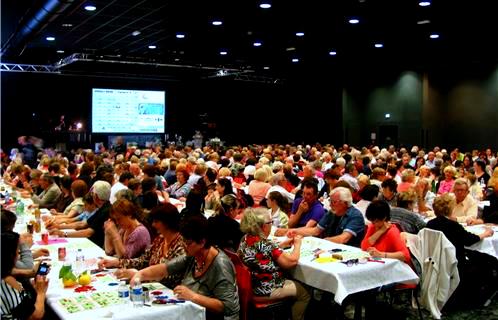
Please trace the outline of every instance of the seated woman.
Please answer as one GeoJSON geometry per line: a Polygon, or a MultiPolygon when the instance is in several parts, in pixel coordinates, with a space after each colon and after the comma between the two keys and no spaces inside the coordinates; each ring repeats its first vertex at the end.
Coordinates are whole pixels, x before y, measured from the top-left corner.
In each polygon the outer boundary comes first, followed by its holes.
{"type": "Polygon", "coordinates": [[[438,195],[445,194],[443,193],[451,192],[455,180],[456,172],[457,174],[456,168],[450,165],[445,167],[443,171],[444,175],[444,180],[440,182],[438,191],[437,192],[438,195]]]}
{"type": "Polygon", "coordinates": [[[1,274],[1,282],[0,286],[1,292],[1,319],[42,319],[45,312],[45,299],[48,286],[48,281],[45,276],[37,275],[34,282],[34,288],[25,288],[13,277],[12,272],[18,256],[19,234],[12,232],[3,232],[1,235],[1,259],[2,263],[1,274]]]}
{"type": "Polygon", "coordinates": [[[139,271],[134,275],[130,282],[132,286],[137,278],[142,281],[153,280],[159,280],[173,274],[182,274],[182,284],[174,288],[175,295],[180,299],[189,300],[206,308],[206,319],[211,320],[215,319],[234,320],[239,319],[239,301],[233,264],[223,251],[211,246],[209,238],[207,218],[199,215],[187,217],[181,224],[180,229],[185,245],[186,256],[182,256],[163,264],[154,265],[139,271]]]}
{"type": "Polygon", "coordinates": [[[292,268],[296,266],[300,257],[301,241],[302,237],[298,235],[289,242],[281,245],[286,245],[293,244],[295,249],[290,253],[286,253],[281,250],[277,244],[267,239],[270,233],[272,222],[271,217],[266,209],[262,208],[249,208],[244,211],[244,215],[241,224],[241,228],[245,235],[238,250],[238,254],[251,271],[254,295],[274,299],[289,297],[295,297],[296,300],[292,307],[292,320],[303,319],[310,297],[306,289],[297,281],[285,279],[283,275],[283,270],[292,268]]]}
{"type": "Polygon", "coordinates": [[[170,186],[165,190],[167,194],[166,197],[166,202],[168,197],[168,196],[176,199],[185,201],[186,198],[192,186],[188,182],[189,177],[189,173],[185,170],[178,170],[177,168],[176,174],[177,180],[174,184],[170,186]]]}
{"type": "Polygon", "coordinates": [[[236,251],[242,238],[243,234],[240,230],[240,225],[235,219],[239,216],[243,209],[241,203],[234,194],[228,194],[221,198],[218,208],[215,210],[215,214],[208,219],[209,226],[209,230],[211,233],[211,240],[213,244],[223,249],[229,249],[233,251],[236,251]]]}
{"type": "Polygon", "coordinates": [[[54,215],[64,215],[60,218],[67,217],[72,218],[77,216],[82,213],[84,204],[83,201],[83,196],[88,193],[88,188],[86,184],[83,180],[76,180],[72,183],[69,176],[66,176],[61,179],[62,191],[61,197],[65,197],[68,192],[72,195],[72,201],[65,207],[57,205],[55,209],[51,209],[50,212],[54,215]],[[69,181],[70,189],[69,191],[64,185],[69,181]]]}
{"type": "Polygon", "coordinates": [[[368,225],[367,232],[361,244],[362,250],[367,251],[373,258],[390,258],[397,259],[408,264],[411,262],[409,251],[400,235],[400,230],[389,222],[390,220],[390,207],[388,203],[382,200],[373,200],[367,208],[366,213],[367,219],[372,223],[368,225]]]}
{"type": "Polygon", "coordinates": [[[105,232],[105,250],[108,255],[116,254],[117,258],[134,258],[139,256],[150,246],[150,236],[146,227],[138,220],[140,215],[140,210],[135,204],[128,200],[124,199],[120,199],[113,204],[110,211],[110,217],[112,218],[105,222],[104,226],[105,232]]]}
{"type": "Polygon", "coordinates": [[[289,208],[289,204],[286,198],[280,192],[276,191],[273,191],[268,194],[267,204],[269,208],[268,210],[270,214],[272,221],[272,225],[276,228],[288,228],[288,224],[289,218],[286,212],[286,208],[289,208]]]}
{"type": "Polygon", "coordinates": [[[72,181],[71,177],[67,176],[63,176],[60,180],[60,187],[61,193],[57,198],[54,205],[53,209],[50,209],[51,214],[58,215],[62,214],[65,210],[74,200],[72,193],[71,187],[72,181]]]}
{"type": "MultiPolygon", "coordinates": [[[[49,252],[47,248],[42,248],[31,250],[33,243],[33,236],[29,233],[24,233],[19,235],[18,250],[18,256],[14,267],[11,272],[12,275],[16,277],[33,277],[39,264],[34,262],[34,259],[44,256],[49,256],[49,252]]],[[[17,220],[17,216],[12,212],[1,208],[1,232],[13,232],[17,220]]]]}
{"type": "Polygon", "coordinates": [[[47,230],[58,229],[73,229],[78,230],[83,229],[88,227],[87,220],[96,212],[98,208],[94,202],[93,197],[91,193],[87,193],[87,194],[83,196],[83,211],[78,215],[74,217],[60,216],[53,217],[49,218],[44,218],[45,222],[45,226],[47,230]]]}
{"type": "Polygon", "coordinates": [[[493,229],[485,227],[483,232],[478,235],[466,231],[463,226],[450,218],[455,204],[454,198],[449,193],[435,198],[433,206],[436,217],[427,223],[427,228],[429,228],[443,232],[447,239],[455,246],[460,278],[460,283],[455,293],[451,296],[449,305],[457,305],[460,301],[464,305],[476,305],[482,303],[498,288],[497,281],[498,263],[494,257],[477,251],[470,250],[466,250],[464,246],[469,246],[485,238],[493,235],[493,229]]]}
{"type": "MultiPolygon", "coordinates": [[[[151,247],[144,252],[141,256],[130,259],[122,258],[118,259],[114,258],[106,258],[99,261],[98,268],[114,268],[112,267],[120,268],[116,273],[116,277],[130,279],[139,270],[157,264],[163,264],[177,257],[185,255],[183,239],[179,232],[180,216],[175,206],[167,202],[166,204],[155,207],[149,214],[149,218],[152,222],[152,226],[159,234],[152,243],[151,247]]],[[[162,279],[161,283],[170,288],[173,288],[180,284],[182,278],[181,275],[175,274],[162,279]]]]}
{"type": "Polygon", "coordinates": [[[266,182],[268,178],[268,174],[264,168],[260,168],[255,171],[254,176],[254,180],[251,181],[248,186],[248,194],[252,196],[253,200],[254,200],[255,206],[259,206],[261,201],[264,199],[267,193],[271,186],[268,182],[266,182]]]}

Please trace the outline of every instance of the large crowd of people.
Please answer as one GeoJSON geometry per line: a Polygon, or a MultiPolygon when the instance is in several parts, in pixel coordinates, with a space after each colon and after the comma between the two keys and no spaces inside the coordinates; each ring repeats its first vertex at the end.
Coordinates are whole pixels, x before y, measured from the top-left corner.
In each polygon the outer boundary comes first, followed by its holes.
{"type": "MultiPolygon", "coordinates": [[[[90,150],[80,149],[69,152],[26,146],[26,138],[20,140],[21,148],[10,153],[1,153],[1,173],[4,183],[32,201],[34,207],[49,209],[52,215],[44,222],[50,233],[62,237],[86,237],[104,249],[109,257],[98,262],[100,267],[120,267],[118,277],[123,278],[160,281],[172,289],[179,298],[192,301],[206,308],[208,319],[238,319],[239,305],[234,269],[224,250],[236,251],[252,273],[254,295],[268,297],[292,297],[295,301],[292,308],[292,319],[303,319],[310,297],[308,287],[285,276],[284,271],[297,264],[302,236],[312,236],[361,248],[377,258],[394,258],[412,266],[412,259],[404,241],[403,232],[415,233],[426,227],[442,231],[456,248],[462,286],[454,300],[482,302],[473,294],[478,285],[468,280],[477,269],[487,268],[486,288],[491,295],[498,287],[498,263],[474,252],[470,255],[464,247],[494,234],[488,226],[481,235],[468,234],[460,224],[498,223],[498,173],[497,156],[490,149],[465,153],[436,147],[428,151],[413,145],[411,149],[390,147],[381,149],[376,146],[356,148],[345,145],[338,148],[331,145],[261,145],[222,147],[156,147],[143,148],[119,146],[96,154],[90,150]],[[287,235],[295,250],[287,254],[269,239],[270,235],[287,235]],[[185,203],[180,213],[171,202],[185,203]],[[478,204],[484,200],[490,201],[481,210],[478,204]],[[203,214],[209,211],[209,219],[203,214]]],[[[27,235],[18,235],[3,226],[12,225],[12,213],[2,208],[2,316],[16,317],[23,299],[21,280],[33,277],[33,256],[48,253],[28,250],[32,244],[27,235]],[[29,257],[21,257],[11,250],[13,245],[29,257]],[[32,261],[26,265],[18,263],[27,259],[32,261]],[[8,292],[13,298],[9,300],[3,294],[8,292]]],[[[44,298],[47,287],[46,281],[38,276],[35,280],[31,307],[33,318],[39,318],[44,309],[39,300],[44,298]]]]}

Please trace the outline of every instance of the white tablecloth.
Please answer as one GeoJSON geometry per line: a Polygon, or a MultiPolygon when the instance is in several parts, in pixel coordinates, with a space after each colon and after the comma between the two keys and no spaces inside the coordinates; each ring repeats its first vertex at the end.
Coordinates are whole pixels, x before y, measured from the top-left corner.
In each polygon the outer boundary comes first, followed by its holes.
{"type": "Polygon", "coordinates": [[[340,262],[331,262],[321,263],[314,259],[313,255],[309,255],[310,250],[316,248],[327,250],[338,248],[342,249],[347,252],[361,252],[361,250],[354,247],[333,243],[329,241],[312,237],[304,237],[301,253],[302,255],[297,266],[291,272],[292,276],[298,280],[313,287],[326,291],[331,292],[335,294],[334,300],[340,304],[349,295],[359,292],[375,288],[393,283],[418,283],[419,279],[415,273],[407,264],[395,259],[381,259],[386,263],[374,262],[368,262],[364,264],[358,264],[350,266],[340,262]]]}
{"type": "MultiPolygon", "coordinates": [[[[59,271],[64,262],[58,260],[58,248],[64,246],[67,253],[66,261],[74,262],[77,250],[81,248],[83,252],[86,262],[84,270],[91,270],[97,267],[98,258],[105,256],[105,251],[86,238],[55,238],[55,240],[68,242],[43,245],[43,247],[48,249],[50,253],[50,258],[51,270],[48,276],[50,281],[47,293],[47,302],[53,309],[61,319],[124,319],[182,319],[205,320],[205,308],[193,303],[189,302],[173,305],[169,304],[165,305],[158,305],[154,304],[140,308],[134,308],[130,300],[122,304],[114,305],[107,307],[99,307],[91,310],[72,313],[67,312],[60,303],[60,299],[73,297],[83,294],[74,292],[74,288],[64,288],[61,279],[58,279],[59,271]]],[[[118,286],[110,286],[109,283],[114,282],[118,282],[111,271],[105,277],[113,280],[106,282],[100,278],[93,276],[91,285],[97,288],[95,292],[114,291],[118,291],[118,286]]],[[[165,294],[173,298],[173,292],[169,289],[164,289],[165,294]]],[[[35,243],[41,238],[40,234],[34,233],[34,239],[35,243]]],[[[42,245],[35,245],[32,248],[42,247],[42,245]]],[[[91,293],[82,293],[90,296],[91,293]]]]}
{"type": "MultiPolygon", "coordinates": [[[[491,255],[498,258],[498,226],[492,226],[494,233],[492,237],[487,237],[471,246],[465,248],[477,251],[491,255]]],[[[484,230],[485,225],[476,225],[472,226],[467,226],[466,229],[468,231],[477,234],[481,234],[484,230]]]]}

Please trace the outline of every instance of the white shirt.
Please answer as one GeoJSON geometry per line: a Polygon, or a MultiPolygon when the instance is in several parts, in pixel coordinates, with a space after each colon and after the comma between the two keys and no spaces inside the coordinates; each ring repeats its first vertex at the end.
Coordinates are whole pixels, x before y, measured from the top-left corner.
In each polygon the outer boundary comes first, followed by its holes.
{"type": "Polygon", "coordinates": [[[127,186],[118,181],[118,182],[114,184],[111,188],[110,197],[110,203],[112,204],[117,200],[116,197],[116,193],[121,190],[126,189],[127,189],[127,186]]]}
{"type": "Polygon", "coordinates": [[[289,203],[292,203],[294,201],[295,195],[287,191],[286,189],[279,185],[275,185],[275,186],[270,187],[265,197],[267,199],[268,199],[270,192],[276,191],[282,194],[283,197],[287,199],[289,203]]]}

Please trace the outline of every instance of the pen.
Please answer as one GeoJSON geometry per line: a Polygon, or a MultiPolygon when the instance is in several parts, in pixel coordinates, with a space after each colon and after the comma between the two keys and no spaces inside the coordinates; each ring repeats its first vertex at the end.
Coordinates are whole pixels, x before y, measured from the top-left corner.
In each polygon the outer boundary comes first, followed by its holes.
{"type": "Polygon", "coordinates": [[[385,263],[385,261],[378,259],[376,259],[368,258],[369,263],[370,262],[374,262],[385,263]]]}

